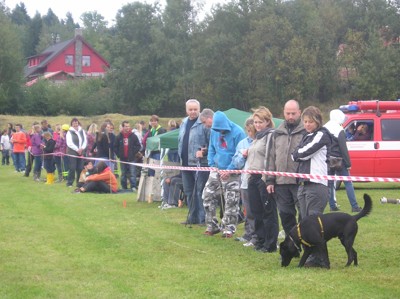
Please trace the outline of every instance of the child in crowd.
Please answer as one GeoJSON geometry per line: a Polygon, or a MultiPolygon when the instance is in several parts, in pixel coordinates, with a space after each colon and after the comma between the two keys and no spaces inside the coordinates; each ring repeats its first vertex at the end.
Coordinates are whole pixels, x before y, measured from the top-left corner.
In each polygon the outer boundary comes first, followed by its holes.
{"type": "Polygon", "coordinates": [[[44,168],[46,169],[47,173],[47,179],[46,184],[52,184],[54,183],[54,179],[55,165],[53,152],[54,152],[55,145],[56,143],[52,137],[52,133],[48,131],[43,133],[44,143],[42,146],[44,154],[44,168]]]}
{"type": "Polygon", "coordinates": [[[75,191],[81,187],[86,183],[86,179],[88,176],[93,174],[95,170],[92,161],[85,161],[84,164],[84,168],[81,173],[78,182],[78,187],[75,191]]]}
{"type": "Polygon", "coordinates": [[[10,138],[7,130],[3,130],[2,132],[1,141],[2,161],[2,165],[9,165],[10,163],[9,158],[10,160],[10,155],[11,147],[10,138]]]}
{"type": "MultiPolygon", "coordinates": [[[[54,154],[55,164],[57,169],[58,175],[58,182],[62,182],[63,180],[63,173],[67,173],[68,171],[68,156],[65,156],[67,147],[66,143],[66,139],[65,136],[69,129],[69,125],[68,124],[64,124],[61,126],[61,130],[59,130],[58,137],[56,140],[56,146],[55,144],[54,154]]],[[[53,135],[54,137],[54,132],[53,135]]]]}

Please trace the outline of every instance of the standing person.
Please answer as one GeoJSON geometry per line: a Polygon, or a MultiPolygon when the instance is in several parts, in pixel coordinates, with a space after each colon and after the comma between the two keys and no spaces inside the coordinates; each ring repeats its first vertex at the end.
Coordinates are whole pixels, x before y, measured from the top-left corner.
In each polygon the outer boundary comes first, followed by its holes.
{"type": "Polygon", "coordinates": [[[10,163],[10,155],[11,147],[10,138],[6,129],[2,131],[1,142],[2,160],[2,165],[9,165],[10,163]]]}
{"type": "MultiPolygon", "coordinates": [[[[159,117],[156,115],[152,115],[150,119],[151,128],[149,134],[148,132],[148,137],[153,137],[159,135],[160,135],[166,132],[167,131],[163,128],[161,126],[159,123],[159,117]]],[[[158,150],[154,151],[151,151],[149,158],[156,160],[160,160],[160,151],[158,150]]],[[[154,176],[155,174],[155,170],[153,169],[149,169],[148,172],[148,176],[154,176]]]]}
{"type": "Polygon", "coordinates": [[[56,124],[55,127],[55,129],[53,133],[53,140],[56,141],[57,141],[60,135],[61,130],[61,126],[60,124],[56,124]]]}
{"type": "MultiPolygon", "coordinates": [[[[292,154],[292,157],[295,162],[299,162],[298,173],[326,176],[328,173],[328,166],[327,162],[330,152],[331,140],[330,133],[322,125],[322,115],[319,109],[313,106],[309,106],[303,112],[301,117],[307,134],[305,134],[299,145],[292,154]]],[[[301,216],[306,217],[312,215],[322,215],[328,202],[329,195],[328,182],[326,179],[299,178],[299,182],[298,197],[301,216]]],[[[306,267],[328,267],[327,262],[321,258],[323,253],[318,251],[314,251],[307,260],[305,264],[306,267]]]]}
{"type": "Polygon", "coordinates": [[[53,134],[53,130],[52,130],[50,125],[48,124],[47,119],[46,121],[45,119],[41,121],[41,128],[42,134],[46,132],[51,132],[49,133],[53,134]]]}
{"type": "MultiPolygon", "coordinates": [[[[330,169],[330,175],[349,176],[349,170],[351,167],[351,162],[346,142],[346,135],[342,126],[345,120],[345,115],[340,109],[335,109],[330,112],[330,119],[324,126],[330,133],[332,138],[331,151],[330,156],[342,158],[342,168],[339,170],[330,169]]],[[[349,201],[352,207],[352,212],[360,212],[361,208],[359,207],[357,202],[353,185],[351,181],[344,181],[344,183],[349,201]]],[[[335,186],[334,181],[330,180],[328,183],[329,189],[329,203],[331,211],[337,211],[340,209],[337,206],[335,199],[335,186]]]]}
{"type": "MultiPolygon", "coordinates": [[[[113,173],[114,171],[114,162],[110,161],[113,157],[113,148],[111,148],[111,135],[109,131],[111,126],[109,122],[105,122],[101,125],[99,133],[98,131],[96,135],[96,140],[92,148],[92,151],[96,150],[95,157],[104,160],[107,165],[111,170],[113,173]]],[[[94,166],[96,166],[100,161],[101,160],[96,160],[94,166]]]]}
{"type": "Polygon", "coordinates": [[[14,125],[11,123],[7,123],[7,133],[10,139],[11,139],[11,135],[12,135],[14,131],[13,132],[14,128],[14,125]]]}
{"type": "MultiPolygon", "coordinates": [[[[23,176],[25,177],[29,177],[30,173],[32,170],[32,168],[34,160],[34,156],[32,153],[32,145],[31,138],[35,132],[34,126],[37,125],[39,125],[39,132],[41,137],[41,127],[38,122],[35,121],[32,126],[30,131],[28,133],[24,132],[26,133],[26,138],[27,142],[26,146],[27,150],[26,157],[26,164],[25,171],[23,176]]],[[[39,147],[39,151],[42,152],[40,148],[39,147]]]]}
{"type": "MultiPolygon", "coordinates": [[[[110,159],[115,160],[115,156],[114,149],[115,141],[116,137],[115,130],[113,122],[109,119],[105,121],[109,123],[109,125],[108,129],[110,140],[110,159]]],[[[113,160],[113,165],[112,168],[114,173],[117,179],[119,176],[118,162],[113,160]]],[[[121,132],[121,129],[118,131],[121,132]]]]}
{"type": "MultiPolygon", "coordinates": [[[[271,171],[296,173],[298,164],[291,159],[291,154],[299,144],[305,134],[305,130],[301,118],[301,112],[299,104],[297,100],[291,99],[284,106],[283,113],[285,119],[275,131],[271,143],[271,149],[269,153],[269,159],[268,170],[271,171]]],[[[296,225],[297,221],[296,217],[298,206],[298,197],[297,199],[298,186],[296,178],[281,176],[269,176],[267,179],[267,192],[271,194],[274,193],[283,229],[287,236],[292,227],[296,225]]]]}
{"type": "MultiPolygon", "coordinates": [[[[245,172],[241,174],[241,198],[242,204],[246,213],[244,229],[245,229],[243,236],[235,238],[235,240],[243,242],[245,247],[254,246],[256,241],[254,235],[255,228],[254,227],[254,217],[251,211],[249,202],[248,187],[248,182],[249,174],[245,172]]],[[[236,149],[236,152],[233,158],[233,161],[237,169],[242,169],[247,170],[248,168],[247,157],[248,149],[255,138],[256,130],[254,126],[254,121],[252,117],[251,117],[245,121],[245,128],[248,136],[244,140],[240,141],[236,149]]]]}
{"type": "Polygon", "coordinates": [[[38,182],[40,181],[42,162],[43,164],[42,158],[43,150],[41,144],[42,146],[42,142],[41,125],[37,124],[33,126],[33,133],[30,138],[31,142],[31,148],[30,153],[33,157],[34,164],[33,171],[33,179],[38,182]]]}
{"type": "MultiPolygon", "coordinates": [[[[293,160],[299,162],[298,173],[321,175],[328,175],[328,167],[327,162],[331,144],[331,139],[328,131],[322,125],[322,115],[319,109],[313,106],[309,106],[304,111],[302,115],[302,120],[307,133],[303,138],[299,145],[292,154],[293,160]]],[[[298,196],[301,214],[303,218],[310,215],[318,215],[323,213],[328,201],[328,181],[325,179],[317,179],[299,178],[300,185],[298,191],[298,196]]]]}
{"type": "Polygon", "coordinates": [[[11,141],[13,145],[13,151],[15,158],[15,168],[16,172],[24,172],[25,170],[25,161],[26,163],[25,154],[25,149],[27,144],[27,140],[25,132],[22,131],[22,125],[20,124],[16,124],[15,127],[15,131],[12,136],[11,141]]]}
{"type": "MultiPolygon", "coordinates": [[[[222,237],[231,238],[236,231],[236,226],[238,221],[240,193],[239,174],[221,173],[213,170],[209,176],[202,195],[205,212],[205,219],[207,227],[205,234],[211,236],[217,233],[222,229],[222,237]],[[216,217],[216,209],[219,201],[221,200],[221,207],[224,213],[221,226],[218,225],[218,221],[216,217]]],[[[235,153],[238,143],[246,137],[242,128],[231,121],[228,118],[223,112],[218,111],[214,114],[208,152],[208,163],[210,167],[215,167],[221,170],[232,170],[236,169],[232,159],[235,153]]]]}
{"type": "Polygon", "coordinates": [[[144,120],[142,120],[138,123],[141,125],[142,132],[141,130],[142,138],[147,134],[148,130],[146,127],[146,124],[144,120]]]}
{"type": "MultiPolygon", "coordinates": [[[[186,114],[188,115],[183,121],[179,129],[178,144],[178,152],[181,161],[181,165],[185,167],[195,167],[197,166],[204,167],[208,166],[207,158],[205,152],[208,147],[210,135],[210,127],[207,127],[202,124],[200,112],[200,104],[198,100],[194,99],[189,99],[186,103],[186,114]],[[202,150],[198,149],[204,149],[204,156],[202,150]]],[[[184,192],[187,199],[188,210],[188,216],[186,220],[183,224],[204,224],[205,219],[205,215],[202,198],[202,193],[205,185],[208,178],[209,172],[201,171],[194,171],[182,170],[182,179],[184,192]]],[[[213,117],[213,112],[208,109],[212,113],[207,117],[213,117]]]]}
{"type": "MultiPolygon", "coordinates": [[[[173,162],[179,162],[179,158],[178,149],[169,149],[168,154],[167,152],[168,161],[173,162]]],[[[176,122],[175,120],[171,119],[168,122],[168,131],[172,131],[178,129],[179,129],[179,127],[176,122]]]]}
{"type": "Polygon", "coordinates": [[[142,139],[143,137],[141,131],[142,133],[142,127],[140,123],[138,121],[136,124],[135,122],[134,129],[133,127],[132,131],[138,138],[139,142],[141,146],[140,152],[144,151],[143,145],[142,143],[142,139]]]}
{"type": "Polygon", "coordinates": [[[84,152],[87,146],[86,134],[80,125],[78,118],[73,118],[70,123],[70,127],[66,135],[67,153],[69,156],[69,170],[67,184],[68,188],[72,186],[76,176],[78,182],[79,176],[83,168],[83,162],[84,152]]]}
{"type": "MultiPolygon", "coordinates": [[[[254,216],[254,233],[256,238],[255,250],[266,253],[271,253],[277,251],[277,242],[279,230],[278,218],[275,197],[273,194],[267,193],[265,179],[265,175],[257,174],[251,174],[248,183],[249,208],[254,216]]],[[[268,169],[269,154],[271,147],[271,141],[274,131],[274,125],[271,111],[267,108],[262,106],[254,110],[253,117],[254,125],[257,132],[255,138],[247,152],[247,157],[248,169],[264,171],[268,169]]]]}
{"type": "Polygon", "coordinates": [[[44,159],[43,163],[47,173],[47,177],[46,184],[53,184],[55,180],[54,179],[55,165],[54,160],[54,156],[53,154],[56,143],[53,139],[52,137],[52,133],[49,131],[47,131],[43,133],[44,143],[42,146],[44,154],[44,159]]]}
{"type": "Polygon", "coordinates": [[[89,127],[87,131],[87,146],[86,150],[88,158],[89,157],[96,156],[97,149],[94,149],[94,145],[96,142],[96,137],[98,132],[98,128],[97,124],[93,123],[89,126],[89,127]]]}
{"type": "Polygon", "coordinates": [[[62,182],[64,178],[63,177],[63,172],[67,172],[68,170],[68,157],[64,154],[66,154],[67,145],[66,144],[66,133],[67,133],[69,129],[69,125],[67,124],[63,124],[60,131],[59,132],[59,136],[57,140],[56,141],[54,152],[55,153],[54,158],[58,174],[58,182],[62,182]]]}
{"type": "Polygon", "coordinates": [[[132,164],[135,160],[135,156],[140,150],[141,146],[138,137],[132,132],[129,121],[126,120],[121,123],[122,129],[116,138],[114,146],[114,151],[120,160],[121,178],[121,185],[123,189],[127,189],[128,185],[128,178],[130,183],[130,187],[134,193],[137,191],[136,184],[136,167],[132,164]]]}

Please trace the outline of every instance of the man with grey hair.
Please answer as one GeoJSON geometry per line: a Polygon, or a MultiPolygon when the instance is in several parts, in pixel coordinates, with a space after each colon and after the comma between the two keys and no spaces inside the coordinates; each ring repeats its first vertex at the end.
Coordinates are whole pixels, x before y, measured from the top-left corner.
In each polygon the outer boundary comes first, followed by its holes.
{"type": "Polygon", "coordinates": [[[200,114],[199,118],[203,125],[208,128],[211,129],[213,120],[213,116],[214,114],[213,110],[209,109],[210,108],[205,108],[200,114]]]}
{"type": "MultiPolygon", "coordinates": [[[[301,141],[305,132],[303,124],[301,121],[301,111],[297,100],[292,99],[286,102],[283,112],[285,119],[275,131],[272,140],[271,150],[269,154],[269,162],[268,171],[287,172],[296,173],[298,164],[291,159],[291,154],[301,141]]],[[[266,183],[268,193],[275,193],[277,205],[282,225],[286,235],[297,222],[296,217],[296,206],[298,206],[297,192],[298,188],[296,178],[281,176],[269,176],[266,183]]]]}
{"type": "MultiPolygon", "coordinates": [[[[208,147],[210,134],[210,128],[203,124],[202,119],[199,115],[200,111],[200,103],[195,99],[189,99],[186,103],[186,112],[188,116],[183,120],[179,130],[178,145],[178,151],[181,161],[182,166],[187,167],[207,167],[208,165],[206,152],[208,147]]],[[[182,170],[182,177],[183,187],[189,210],[187,220],[181,224],[204,224],[205,220],[205,215],[202,198],[202,194],[204,187],[209,175],[208,171],[200,171],[182,170]]],[[[208,109],[209,110],[203,120],[207,121],[212,110],[208,109]]]]}

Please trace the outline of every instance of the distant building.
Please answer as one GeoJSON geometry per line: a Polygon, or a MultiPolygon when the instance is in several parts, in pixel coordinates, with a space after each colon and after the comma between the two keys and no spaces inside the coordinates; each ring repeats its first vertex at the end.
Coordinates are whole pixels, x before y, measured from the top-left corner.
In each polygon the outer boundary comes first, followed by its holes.
{"type": "Polygon", "coordinates": [[[109,63],[86,42],[82,36],[82,29],[76,29],[74,38],[66,41],[57,43],[49,47],[39,54],[27,58],[27,64],[24,69],[24,73],[26,81],[26,85],[30,86],[34,84],[41,78],[47,79],[57,83],[62,83],[67,80],[76,78],[91,77],[103,77],[109,68],[109,63]]]}

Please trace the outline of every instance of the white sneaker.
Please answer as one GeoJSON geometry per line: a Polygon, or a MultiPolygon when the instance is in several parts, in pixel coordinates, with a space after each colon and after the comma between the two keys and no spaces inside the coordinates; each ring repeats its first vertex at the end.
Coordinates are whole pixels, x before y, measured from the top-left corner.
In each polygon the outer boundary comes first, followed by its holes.
{"type": "Polygon", "coordinates": [[[137,193],[137,189],[134,187],[133,186],[132,191],[133,193],[137,193]]]}
{"type": "Polygon", "coordinates": [[[177,208],[177,206],[173,205],[165,204],[162,208],[164,211],[166,209],[177,208]]]}
{"type": "Polygon", "coordinates": [[[162,202],[161,205],[158,206],[158,208],[163,209],[168,205],[166,202],[162,202]]]}
{"type": "Polygon", "coordinates": [[[253,244],[250,240],[249,242],[244,243],[243,246],[248,247],[253,247],[254,246],[254,242],[253,244]]]}

